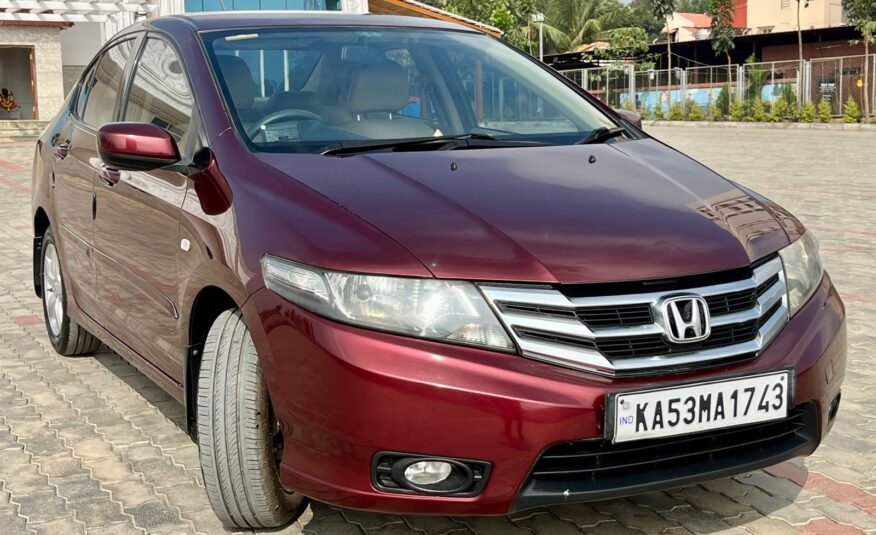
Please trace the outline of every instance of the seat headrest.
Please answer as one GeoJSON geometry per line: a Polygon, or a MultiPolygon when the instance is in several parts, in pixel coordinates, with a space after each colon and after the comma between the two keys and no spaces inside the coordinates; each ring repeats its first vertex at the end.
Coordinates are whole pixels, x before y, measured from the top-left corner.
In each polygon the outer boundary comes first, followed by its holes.
{"type": "Polygon", "coordinates": [[[361,67],[353,73],[347,100],[349,111],[353,113],[368,112],[397,112],[407,106],[410,94],[410,85],[406,70],[395,62],[388,62],[361,67]]]}
{"type": "Polygon", "coordinates": [[[284,109],[302,109],[311,111],[319,106],[319,99],[315,93],[308,91],[290,92],[292,91],[282,91],[271,96],[265,106],[269,110],[274,111],[284,109]]]}
{"type": "Polygon", "coordinates": [[[239,109],[248,109],[252,107],[255,98],[258,92],[258,87],[255,82],[248,66],[244,60],[236,56],[226,55],[221,55],[217,57],[222,75],[225,81],[234,104],[239,109]]]}

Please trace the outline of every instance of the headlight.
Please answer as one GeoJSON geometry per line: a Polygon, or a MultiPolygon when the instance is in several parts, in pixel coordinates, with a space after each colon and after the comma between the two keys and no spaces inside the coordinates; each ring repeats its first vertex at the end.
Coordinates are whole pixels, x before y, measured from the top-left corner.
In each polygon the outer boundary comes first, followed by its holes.
{"type": "Polygon", "coordinates": [[[475,286],[467,282],[376,276],[323,270],[266,255],[262,262],[262,270],[267,287],[287,299],[315,313],[346,323],[406,335],[461,344],[481,346],[504,351],[514,350],[514,346],[493,312],[475,286]]]}
{"type": "Polygon", "coordinates": [[[821,281],[824,271],[818,253],[818,243],[811,233],[807,232],[799,239],[789,246],[779,252],[784,265],[791,315],[795,314],[810,298],[821,281]]]}

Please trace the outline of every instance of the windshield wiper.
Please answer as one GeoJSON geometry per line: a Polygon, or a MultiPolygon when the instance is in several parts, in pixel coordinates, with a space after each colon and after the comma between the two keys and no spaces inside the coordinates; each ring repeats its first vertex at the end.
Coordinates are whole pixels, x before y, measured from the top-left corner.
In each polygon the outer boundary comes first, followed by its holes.
{"type": "Polygon", "coordinates": [[[622,127],[606,128],[608,127],[598,127],[590,132],[583,138],[575,143],[581,145],[603,143],[611,139],[618,137],[627,133],[626,129],[622,127]]]}
{"type": "Polygon", "coordinates": [[[338,143],[325,150],[320,154],[328,156],[348,155],[367,152],[387,150],[402,151],[407,149],[424,148],[442,149],[449,145],[458,144],[463,147],[467,146],[474,147],[505,147],[528,146],[542,146],[547,144],[542,142],[530,141],[506,140],[498,139],[491,135],[482,133],[470,133],[468,134],[418,138],[393,141],[338,143]]]}

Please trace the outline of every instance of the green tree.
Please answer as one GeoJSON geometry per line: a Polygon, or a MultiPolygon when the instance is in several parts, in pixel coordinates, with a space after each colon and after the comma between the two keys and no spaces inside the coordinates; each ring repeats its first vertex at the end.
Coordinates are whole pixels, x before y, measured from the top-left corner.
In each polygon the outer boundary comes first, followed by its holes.
{"type": "Polygon", "coordinates": [[[864,86],[863,90],[864,96],[864,116],[866,120],[869,120],[871,112],[870,91],[870,69],[869,52],[871,44],[876,44],[876,0],[843,0],[842,5],[849,20],[856,28],[860,33],[865,47],[864,86]]]}
{"type": "Polygon", "coordinates": [[[731,71],[732,63],[730,52],[735,48],[735,43],[736,31],[733,25],[733,20],[735,13],[735,4],[734,0],[708,0],[707,5],[707,13],[711,18],[711,45],[716,55],[726,55],[728,68],[728,80],[732,79],[731,71]]]}
{"type": "Polygon", "coordinates": [[[696,13],[708,13],[708,0],[678,0],[676,8],[677,12],[696,13]]]}
{"type": "Polygon", "coordinates": [[[757,57],[753,54],[746,59],[746,66],[745,77],[746,81],[745,96],[746,102],[752,102],[755,100],[761,100],[763,90],[769,77],[769,72],[761,64],[757,63],[757,57]]]}
{"type": "Polygon", "coordinates": [[[426,3],[442,9],[448,10],[468,18],[493,25],[503,31],[505,39],[518,46],[525,48],[529,37],[527,30],[530,26],[531,15],[536,12],[536,0],[427,0],[426,3]]]}
{"type": "MultiPolygon", "coordinates": [[[[672,36],[669,27],[670,20],[673,14],[676,10],[676,0],[650,0],[651,9],[655,16],[664,21],[665,25],[667,44],[667,55],[670,85],[672,78],[672,55],[671,48],[672,36]]],[[[669,95],[669,103],[671,107],[672,93],[670,90],[669,95]]]]}
{"type": "Polygon", "coordinates": [[[608,41],[611,47],[608,51],[612,58],[610,59],[620,59],[638,57],[648,52],[648,37],[646,32],[643,28],[635,27],[623,27],[610,30],[603,33],[602,38],[608,41]]]}
{"type": "Polygon", "coordinates": [[[642,28],[647,34],[648,43],[649,42],[662,38],[664,23],[652,14],[647,5],[634,2],[628,5],[619,4],[614,8],[614,13],[610,18],[609,25],[616,27],[633,27],[642,28]]]}
{"type": "Polygon", "coordinates": [[[542,0],[539,5],[545,15],[546,19],[544,26],[545,38],[550,48],[557,52],[571,51],[585,44],[591,43],[602,38],[604,32],[609,29],[616,28],[615,20],[621,12],[618,0],[542,0]]]}

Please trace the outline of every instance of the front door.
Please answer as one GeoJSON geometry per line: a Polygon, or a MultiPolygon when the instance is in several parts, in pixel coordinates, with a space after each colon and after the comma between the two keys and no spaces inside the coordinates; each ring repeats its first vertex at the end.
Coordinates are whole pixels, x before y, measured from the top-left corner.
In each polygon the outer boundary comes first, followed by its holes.
{"type": "MultiPolygon", "coordinates": [[[[104,304],[106,327],[132,349],[177,381],[183,381],[180,314],[177,307],[179,296],[178,256],[181,252],[179,234],[179,220],[186,189],[186,176],[176,171],[128,172],[105,168],[96,182],[95,254],[99,292],[104,304]]],[[[122,105],[121,120],[125,122],[152,123],[163,127],[173,135],[184,151],[192,113],[192,99],[182,65],[174,49],[161,38],[147,37],[140,57],[132,70],[132,83],[122,105]]]]}
{"type": "Polygon", "coordinates": [[[110,47],[86,72],[78,88],[77,96],[59,133],[51,141],[54,158],[53,172],[55,232],[63,265],[64,281],[68,294],[82,311],[95,318],[100,317],[102,304],[97,293],[96,274],[92,249],[94,241],[94,183],[101,165],[97,150],[96,131],[99,126],[114,119],[118,94],[117,89],[124,77],[125,67],[133,49],[134,40],[126,40],[110,47]]]}

